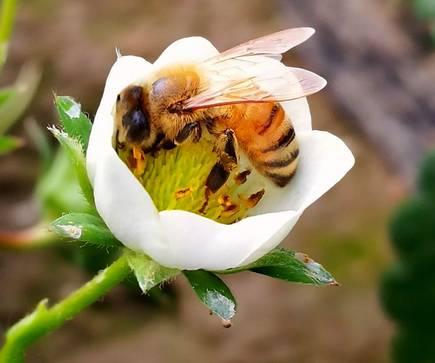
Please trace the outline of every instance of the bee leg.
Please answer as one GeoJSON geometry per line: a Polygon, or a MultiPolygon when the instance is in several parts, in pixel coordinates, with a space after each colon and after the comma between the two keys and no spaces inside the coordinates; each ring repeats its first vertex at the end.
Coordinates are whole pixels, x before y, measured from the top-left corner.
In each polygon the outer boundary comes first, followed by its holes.
{"type": "Polygon", "coordinates": [[[213,167],[208,176],[206,180],[206,184],[207,190],[211,191],[213,193],[217,192],[225,183],[230,175],[230,171],[229,171],[218,161],[213,167]]]}
{"type": "Polygon", "coordinates": [[[181,129],[175,138],[175,144],[180,144],[186,140],[190,135],[193,135],[192,140],[193,142],[197,142],[200,140],[202,133],[201,125],[197,122],[193,122],[187,124],[181,129]]]}
{"type": "Polygon", "coordinates": [[[175,148],[176,146],[176,144],[170,140],[169,139],[165,139],[161,144],[161,148],[165,150],[171,150],[175,148]]]}
{"type": "Polygon", "coordinates": [[[223,146],[224,144],[223,154],[225,159],[228,159],[229,164],[234,164],[232,168],[233,168],[237,165],[238,161],[237,146],[237,141],[233,130],[229,129],[228,129],[224,131],[223,141],[224,139],[223,146]]]}
{"type": "Polygon", "coordinates": [[[233,130],[227,129],[218,137],[218,141],[215,146],[215,151],[218,155],[218,160],[208,175],[206,182],[206,186],[210,191],[214,193],[220,189],[225,184],[234,168],[237,167],[238,159],[237,150],[236,152],[237,144],[233,130]]]}

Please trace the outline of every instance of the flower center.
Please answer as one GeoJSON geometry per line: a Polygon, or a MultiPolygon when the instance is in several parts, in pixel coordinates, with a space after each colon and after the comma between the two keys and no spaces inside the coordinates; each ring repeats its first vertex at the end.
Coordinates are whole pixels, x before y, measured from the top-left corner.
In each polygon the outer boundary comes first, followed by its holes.
{"type": "Polygon", "coordinates": [[[252,208],[256,206],[264,194],[264,190],[250,182],[249,178],[250,170],[241,170],[237,166],[230,174],[227,181],[220,189],[213,193],[206,187],[206,180],[217,160],[217,156],[213,149],[213,141],[203,136],[199,142],[195,143],[187,141],[171,150],[160,150],[152,154],[145,154],[136,148],[125,148],[119,151],[119,156],[148,192],[159,211],[168,210],[184,210],[192,212],[225,224],[231,224],[245,217],[252,208]]]}

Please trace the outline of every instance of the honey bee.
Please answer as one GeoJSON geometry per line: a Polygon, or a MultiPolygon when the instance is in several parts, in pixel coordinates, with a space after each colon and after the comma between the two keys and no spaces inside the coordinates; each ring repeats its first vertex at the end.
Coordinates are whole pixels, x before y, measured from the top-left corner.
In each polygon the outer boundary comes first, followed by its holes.
{"type": "Polygon", "coordinates": [[[327,84],[323,78],[311,72],[297,68],[286,67],[280,62],[282,54],[305,41],[315,33],[312,28],[295,28],[285,30],[244,43],[201,62],[189,64],[175,64],[158,69],[145,83],[129,86],[119,94],[115,108],[114,147],[118,149],[128,145],[132,146],[134,158],[141,158],[145,154],[164,148],[171,148],[189,139],[196,143],[205,131],[213,137],[217,161],[206,180],[206,186],[212,193],[223,186],[231,173],[238,165],[240,150],[246,155],[256,170],[280,187],[287,185],[295,173],[297,167],[299,150],[294,128],[291,121],[279,102],[297,99],[310,95],[322,89],[327,84]]]}

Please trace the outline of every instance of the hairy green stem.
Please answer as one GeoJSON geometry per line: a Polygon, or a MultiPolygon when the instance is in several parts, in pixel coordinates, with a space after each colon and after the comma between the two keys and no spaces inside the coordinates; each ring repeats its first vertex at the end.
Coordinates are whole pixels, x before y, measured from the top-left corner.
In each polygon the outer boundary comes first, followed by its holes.
{"type": "Polygon", "coordinates": [[[51,332],[59,327],[67,321],[75,316],[82,310],[94,302],[127,277],[131,270],[128,264],[127,256],[124,254],[109,266],[80,288],[71,294],[62,301],[51,308],[47,307],[47,300],[42,301],[31,314],[27,316],[15,324],[7,331],[5,343],[0,352],[0,363],[23,363],[26,349],[39,338],[51,332]]]}
{"type": "Polygon", "coordinates": [[[17,1],[15,0],[3,0],[1,4],[0,17],[0,70],[5,62],[7,54],[8,43],[10,38],[15,18],[17,1]]]}

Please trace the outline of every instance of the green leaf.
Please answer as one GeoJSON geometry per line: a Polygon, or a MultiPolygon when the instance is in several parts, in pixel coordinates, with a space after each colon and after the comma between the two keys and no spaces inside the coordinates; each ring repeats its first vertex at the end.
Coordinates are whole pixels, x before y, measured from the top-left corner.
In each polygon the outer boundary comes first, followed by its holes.
{"type": "Polygon", "coordinates": [[[44,129],[33,119],[29,119],[25,124],[26,133],[31,140],[34,144],[38,152],[42,165],[42,173],[46,172],[50,167],[53,161],[54,155],[52,148],[49,141],[48,135],[45,128],[44,129]]]}
{"type": "Polygon", "coordinates": [[[4,136],[0,136],[0,155],[2,155],[12,151],[22,145],[22,140],[14,137],[4,136]]]}
{"type": "Polygon", "coordinates": [[[324,269],[321,265],[317,263],[304,254],[283,249],[277,248],[253,263],[242,267],[221,271],[219,272],[224,274],[233,273],[248,270],[286,281],[306,284],[321,285],[337,285],[337,283],[330,273],[324,269]]]}
{"type": "Polygon", "coordinates": [[[81,105],[74,100],[70,97],[66,96],[55,96],[55,103],[61,123],[65,131],[72,137],[80,141],[83,147],[85,152],[87,148],[89,140],[92,124],[88,117],[81,110],[81,105]]]}
{"type": "Polygon", "coordinates": [[[202,270],[198,270],[194,271],[185,271],[183,272],[196,294],[203,304],[207,306],[213,313],[222,319],[225,327],[231,326],[230,322],[236,312],[236,308],[237,304],[235,299],[229,288],[227,286],[220,278],[211,272],[202,270]]]}
{"type": "Polygon", "coordinates": [[[4,134],[22,115],[30,103],[37,88],[41,74],[40,70],[34,65],[28,65],[23,67],[13,87],[13,89],[0,105],[0,135],[4,134]]]}
{"type": "Polygon", "coordinates": [[[62,216],[54,221],[50,224],[50,229],[57,233],[63,237],[107,247],[120,247],[122,245],[113,235],[101,218],[93,215],[82,213],[71,213],[62,216]]]}
{"type": "Polygon", "coordinates": [[[168,268],[160,265],[149,257],[143,254],[129,251],[127,255],[128,261],[130,267],[134,273],[140,287],[143,292],[145,293],[152,288],[163,282],[176,276],[180,270],[168,268]]]}
{"type": "Polygon", "coordinates": [[[75,172],[71,165],[70,159],[63,148],[59,148],[48,168],[39,179],[35,191],[35,196],[42,208],[45,220],[51,220],[60,216],[64,213],[71,212],[90,212],[90,208],[94,210],[94,206],[89,205],[83,195],[75,172]]]}
{"type": "Polygon", "coordinates": [[[432,0],[414,0],[413,4],[415,15],[416,13],[417,18],[421,19],[422,20],[431,20],[435,19],[435,2],[432,0]]]}
{"type": "Polygon", "coordinates": [[[94,205],[93,195],[93,191],[88,178],[87,174],[85,158],[83,151],[82,145],[77,139],[70,137],[67,133],[60,130],[54,127],[48,129],[53,133],[53,134],[59,142],[65,151],[69,158],[75,171],[81,188],[84,195],[86,199],[90,205],[94,205]]]}
{"type": "Polygon", "coordinates": [[[3,66],[6,60],[7,56],[8,46],[12,31],[13,25],[15,21],[17,5],[17,0],[2,0],[1,4],[0,15],[0,71],[3,66]]]}
{"type": "Polygon", "coordinates": [[[8,86],[10,87],[5,87],[0,89],[0,106],[10,98],[16,94],[16,90],[12,87],[8,86]]]}
{"type": "Polygon", "coordinates": [[[418,186],[421,192],[427,195],[427,199],[431,201],[435,206],[435,150],[431,150],[431,151],[427,153],[423,160],[421,164],[419,173],[417,181],[418,182],[418,186]]]}

